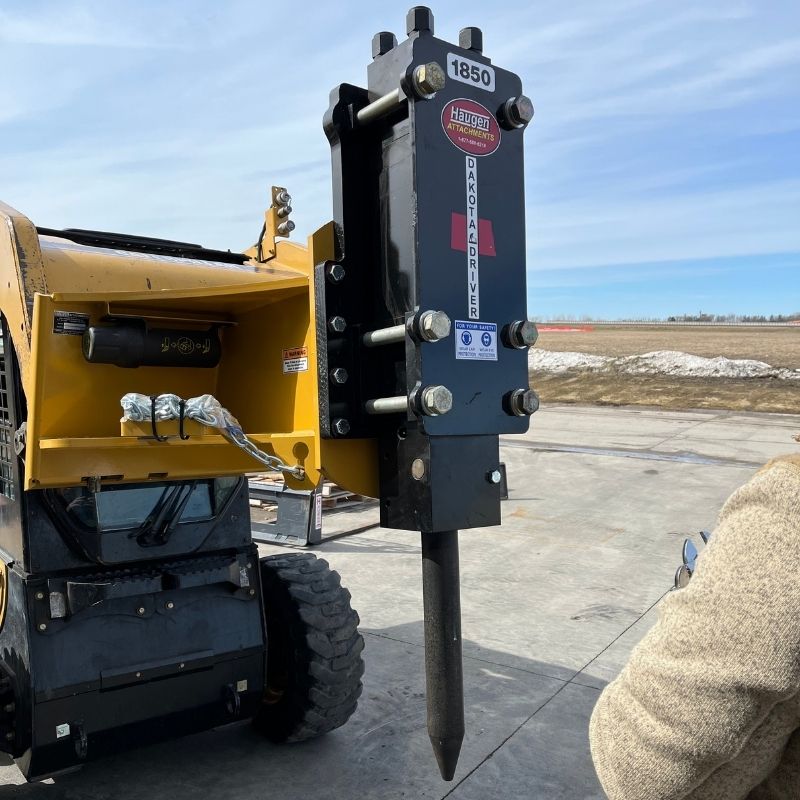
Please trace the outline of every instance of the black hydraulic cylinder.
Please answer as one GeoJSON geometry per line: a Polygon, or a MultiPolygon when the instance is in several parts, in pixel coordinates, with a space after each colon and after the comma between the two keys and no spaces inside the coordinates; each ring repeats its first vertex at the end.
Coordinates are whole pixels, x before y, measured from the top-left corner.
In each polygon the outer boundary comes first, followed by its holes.
{"type": "Polygon", "coordinates": [[[454,776],[464,736],[463,674],[461,632],[458,530],[439,532],[422,532],[422,555],[427,705],[427,729],[442,778],[450,782],[454,776]]]}
{"type": "Polygon", "coordinates": [[[83,353],[86,360],[91,363],[112,364],[120,367],[131,368],[142,366],[187,367],[213,368],[220,362],[221,346],[217,330],[213,328],[205,331],[174,329],[151,329],[142,324],[123,324],[103,327],[91,326],[83,334],[83,353]]]}

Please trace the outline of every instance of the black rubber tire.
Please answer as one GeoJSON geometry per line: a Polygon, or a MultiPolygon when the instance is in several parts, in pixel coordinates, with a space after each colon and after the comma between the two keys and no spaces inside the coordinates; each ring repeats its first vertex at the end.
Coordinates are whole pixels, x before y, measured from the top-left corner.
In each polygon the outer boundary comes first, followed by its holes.
{"type": "Polygon", "coordinates": [[[276,742],[295,742],[317,737],[343,725],[355,711],[362,688],[364,640],[358,630],[359,616],[350,604],[351,594],[341,585],[339,573],[330,569],[328,562],[308,553],[267,556],[260,560],[260,571],[267,630],[267,683],[262,708],[254,719],[254,725],[270,740],[276,742]]]}

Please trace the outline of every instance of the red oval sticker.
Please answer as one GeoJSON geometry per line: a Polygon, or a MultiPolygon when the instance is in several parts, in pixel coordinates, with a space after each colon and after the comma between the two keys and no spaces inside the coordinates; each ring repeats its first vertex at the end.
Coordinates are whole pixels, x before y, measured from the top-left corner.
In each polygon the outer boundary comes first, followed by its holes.
{"type": "Polygon", "coordinates": [[[442,112],[442,124],[445,134],[456,147],[469,155],[484,156],[492,154],[498,149],[501,139],[501,131],[495,116],[485,107],[479,103],[465,98],[458,98],[446,104],[442,112]]]}

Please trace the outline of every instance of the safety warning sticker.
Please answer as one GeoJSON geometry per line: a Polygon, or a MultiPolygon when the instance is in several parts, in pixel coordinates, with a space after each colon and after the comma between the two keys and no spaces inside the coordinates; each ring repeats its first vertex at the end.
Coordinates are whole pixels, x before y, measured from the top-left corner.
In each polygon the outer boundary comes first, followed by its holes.
{"type": "Polygon", "coordinates": [[[86,314],[58,310],[54,312],[53,325],[53,333],[61,335],[82,335],[89,325],[90,316],[86,314]]]}
{"type": "Polygon", "coordinates": [[[284,349],[282,352],[283,364],[283,373],[286,374],[303,372],[308,370],[308,349],[304,347],[284,349]]]}
{"type": "Polygon", "coordinates": [[[493,323],[486,323],[455,320],[455,337],[456,359],[479,360],[497,360],[497,325],[493,323]]]}

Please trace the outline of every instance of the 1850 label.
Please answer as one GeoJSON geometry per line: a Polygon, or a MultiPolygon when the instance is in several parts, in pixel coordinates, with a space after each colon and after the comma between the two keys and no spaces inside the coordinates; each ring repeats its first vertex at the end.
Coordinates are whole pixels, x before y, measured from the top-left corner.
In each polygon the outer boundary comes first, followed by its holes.
{"type": "Polygon", "coordinates": [[[491,92],[495,91],[495,72],[493,68],[452,53],[448,53],[448,76],[453,79],[491,92]]]}
{"type": "Polygon", "coordinates": [[[487,156],[495,152],[500,145],[501,135],[499,125],[494,115],[483,105],[467,98],[458,98],[446,104],[442,112],[442,124],[445,134],[457,148],[468,155],[487,156]]]}

